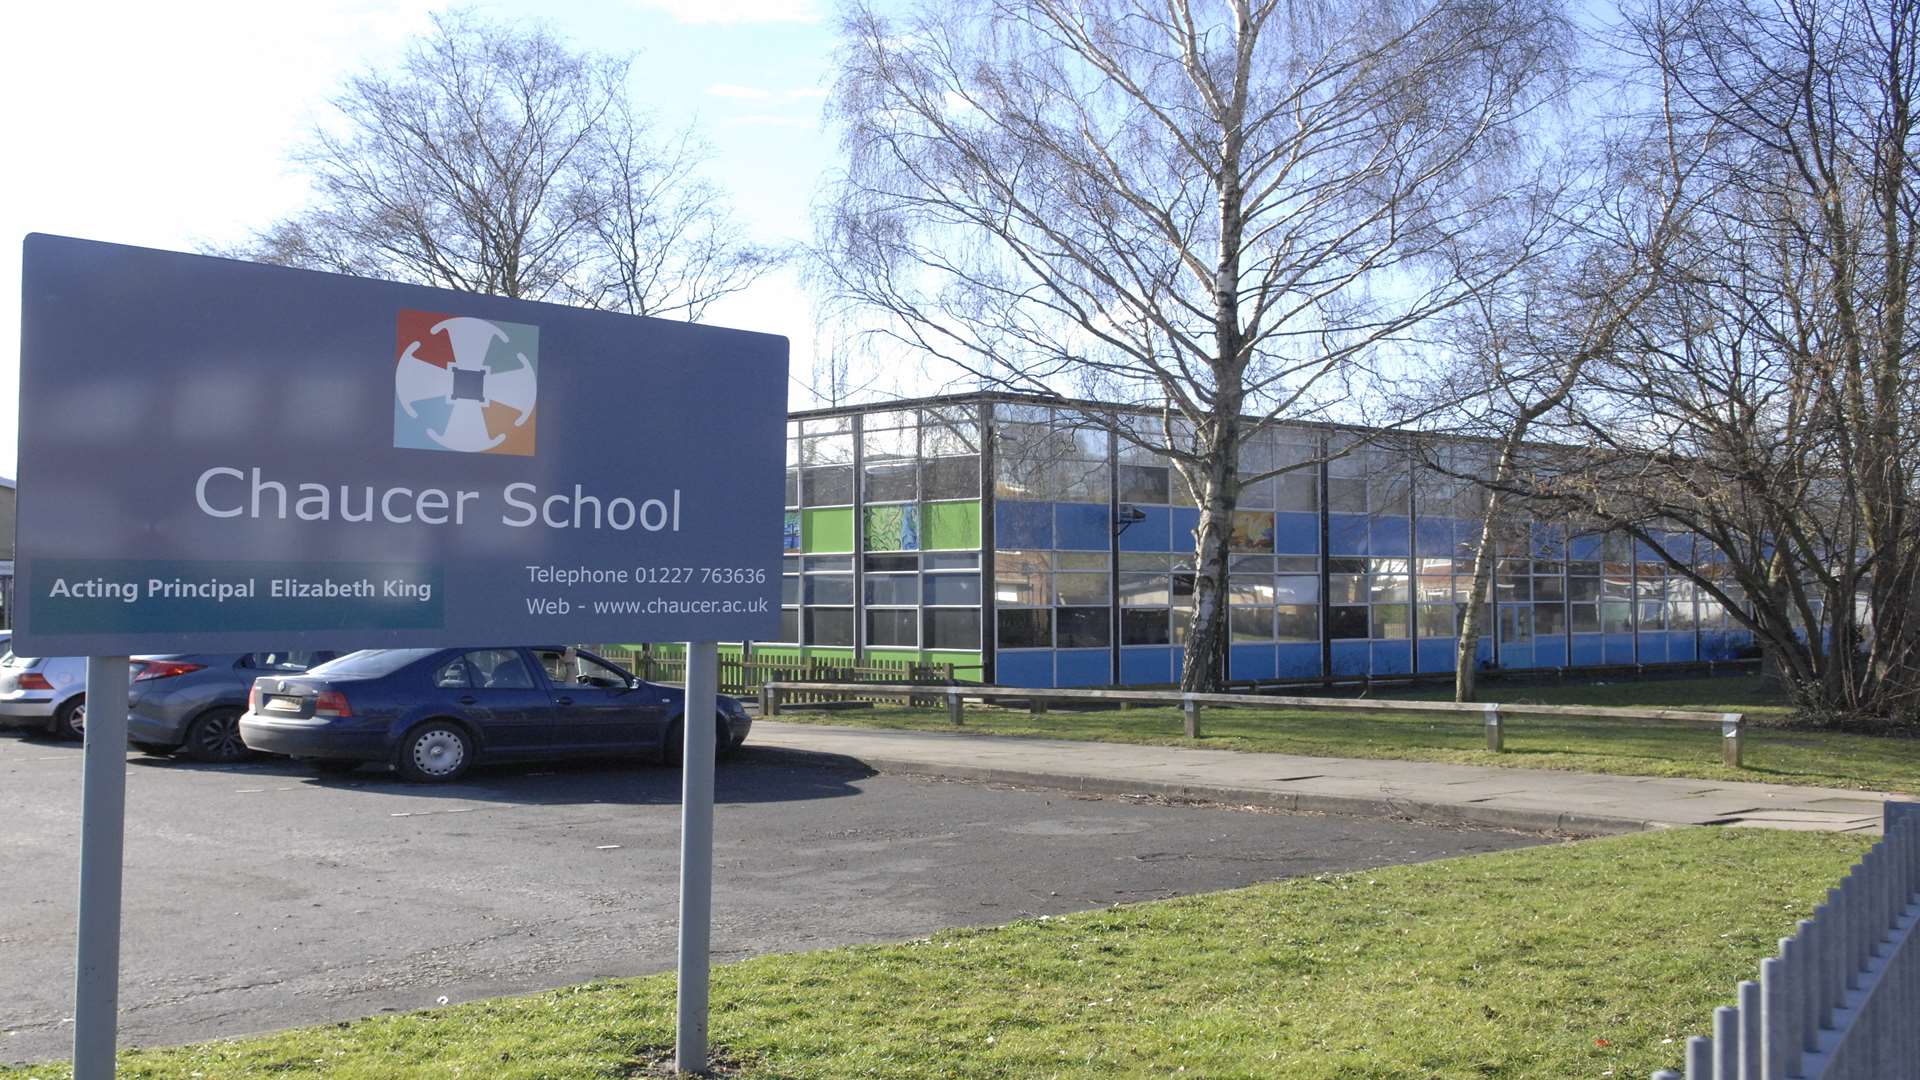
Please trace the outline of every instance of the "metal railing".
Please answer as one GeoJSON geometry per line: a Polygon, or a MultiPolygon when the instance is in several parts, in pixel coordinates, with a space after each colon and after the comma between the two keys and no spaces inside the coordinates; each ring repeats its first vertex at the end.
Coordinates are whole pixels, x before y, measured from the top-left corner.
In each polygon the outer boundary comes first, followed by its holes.
{"type": "Polygon", "coordinates": [[[793,701],[786,695],[826,691],[857,692],[865,697],[900,696],[916,703],[944,696],[950,722],[963,724],[965,700],[1022,700],[1035,715],[1044,714],[1048,701],[1170,704],[1182,707],[1186,736],[1199,738],[1203,705],[1253,709],[1290,708],[1384,712],[1438,712],[1479,716],[1485,725],[1487,749],[1496,753],[1504,750],[1504,731],[1508,718],[1519,716],[1608,719],[1716,724],[1720,729],[1723,762],[1730,767],[1742,766],[1745,725],[1744,714],[1658,709],[1384,700],[1112,689],[1040,689],[959,685],[930,689],[926,686],[769,681],[760,688],[761,715],[775,717],[781,704],[793,701]]]}
{"type": "MultiPolygon", "coordinates": [[[[1920,1080],[1920,901],[1920,803],[1886,803],[1885,834],[1790,938],[1781,939],[1777,956],[1762,960],[1759,980],[1739,983],[1737,1005],[1715,1009],[1712,1037],[1694,1037],[1688,1042],[1684,1080],[1920,1080]]],[[[1680,1072],[1660,1071],[1653,1080],[1683,1080],[1680,1072]]]]}
{"type": "MultiPolygon", "coordinates": [[[[765,682],[795,683],[812,682],[839,684],[872,682],[941,687],[955,680],[954,665],[874,657],[859,665],[825,658],[754,657],[721,656],[718,661],[719,693],[737,696],[755,695],[765,682]]],[[[621,665],[646,681],[681,684],[685,677],[685,658],[679,651],[649,650],[641,651],[606,646],[593,651],[621,665]]],[[[834,699],[834,694],[817,694],[808,700],[823,701],[834,699]]]]}

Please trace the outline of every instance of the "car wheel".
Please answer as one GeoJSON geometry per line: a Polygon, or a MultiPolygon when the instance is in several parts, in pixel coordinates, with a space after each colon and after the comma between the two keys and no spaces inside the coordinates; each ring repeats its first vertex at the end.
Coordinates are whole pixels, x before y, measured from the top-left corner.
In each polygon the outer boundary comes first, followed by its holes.
{"type": "Polygon", "coordinates": [[[241,738],[238,726],[243,711],[237,709],[224,708],[210,710],[200,715],[188,728],[182,750],[192,760],[216,763],[234,763],[248,756],[248,750],[241,738]]]}
{"type": "Polygon", "coordinates": [[[396,763],[400,774],[408,780],[430,782],[447,782],[464,775],[471,765],[473,754],[472,741],[466,732],[456,724],[442,721],[432,721],[413,728],[401,742],[396,763]]]}
{"type": "Polygon", "coordinates": [[[85,711],[84,694],[67,701],[57,709],[53,717],[50,730],[53,735],[61,738],[84,741],[85,711]]]}
{"type": "MultiPolygon", "coordinates": [[[[668,731],[662,753],[662,763],[671,766],[680,765],[684,760],[684,732],[681,720],[675,720],[668,731]]],[[[732,752],[730,725],[724,716],[717,717],[715,759],[720,759],[732,752]]]]}

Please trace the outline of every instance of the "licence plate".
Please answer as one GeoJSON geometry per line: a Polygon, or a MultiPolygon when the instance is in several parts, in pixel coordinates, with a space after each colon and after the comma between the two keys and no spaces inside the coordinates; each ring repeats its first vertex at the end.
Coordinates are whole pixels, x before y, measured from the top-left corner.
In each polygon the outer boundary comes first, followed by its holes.
{"type": "Polygon", "coordinates": [[[301,708],[300,699],[293,697],[272,697],[267,700],[265,707],[270,710],[296,712],[301,708]]]}

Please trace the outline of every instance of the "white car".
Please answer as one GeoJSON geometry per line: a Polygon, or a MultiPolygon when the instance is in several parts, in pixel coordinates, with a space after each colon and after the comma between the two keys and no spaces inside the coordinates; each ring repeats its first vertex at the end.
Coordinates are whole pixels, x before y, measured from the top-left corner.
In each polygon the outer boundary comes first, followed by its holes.
{"type": "Polygon", "coordinates": [[[80,739],[84,730],[86,658],[82,657],[33,658],[17,656],[9,650],[0,659],[0,725],[38,727],[60,738],[80,739]]]}

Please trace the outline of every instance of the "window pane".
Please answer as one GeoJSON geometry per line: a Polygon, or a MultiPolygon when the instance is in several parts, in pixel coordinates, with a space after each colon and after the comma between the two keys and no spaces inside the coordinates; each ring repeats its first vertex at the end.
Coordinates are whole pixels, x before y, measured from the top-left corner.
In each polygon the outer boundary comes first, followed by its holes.
{"type": "Polygon", "coordinates": [[[947,552],[945,553],[926,553],[923,557],[923,565],[925,570],[973,570],[979,567],[979,554],[971,552],[947,552]]]}
{"type": "Polygon", "coordinates": [[[1368,608],[1364,606],[1335,606],[1329,608],[1327,618],[1329,636],[1334,639],[1365,639],[1370,635],[1368,608]]]}
{"type": "Polygon", "coordinates": [[[434,685],[438,688],[469,688],[471,683],[464,656],[456,656],[437,671],[434,678],[434,685]]]}
{"type": "Polygon", "coordinates": [[[1228,602],[1233,605],[1270,607],[1274,602],[1274,579],[1267,575],[1242,575],[1236,574],[1229,577],[1228,590],[1228,602]]]}
{"type": "Polygon", "coordinates": [[[922,454],[928,458],[961,455],[977,455],[980,447],[978,416],[977,410],[969,405],[923,409],[921,414],[922,436],[922,454]]]}
{"type": "Polygon", "coordinates": [[[799,474],[797,470],[790,469],[785,471],[785,479],[784,506],[789,507],[799,507],[799,474]]]}
{"type": "Polygon", "coordinates": [[[1110,645],[1110,607],[1062,607],[1057,609],[1057,648],[1104,647],[1110,645]]]}
{"type": "Polygon", "coordinates": [[[1120,502],[1156,505],[1167,505],[1170,501],[1170,486],[1169,469],[1165,467],[1133,465],[1122,465],[1118,471],[1120,502]]]}
{"type": "Polygon", "coordinates": [[[1442,604],[1421,604],[1417,606],[1418,631],[1421,638],[1448,638],[1457,636],[1456,619],[1456,606],[1450,602],[1442,604]]]}
{"type": "Polygon", "coordinates": [[[800,613],[797,608],[788,608],[781,610],[779,636],[776,641],[786,643],[797,643],[799,639],[799,627],[800,613]]]}
{"type": "Polygon", "coordinates": [[[1601,606],[1602,630],[1607,633],[1624,633],[1632,631],[1632,604],[1624,601],[1605,601],[1601,606]]]}
{"type": "Polygon", "coordinates": [[[912,610],[871,610],[866,613],[869,645],[884,647],[888,646],[915,647],[918,643],[916,634],[919,612],[912,610]]]}
{"type": "Polygon", "coordinates": [[[1568,598],[1576,602],[1589,602],[1598,600],[1600,592],[1600,583],[1598,578],[1573,578],[1568,581],[1568,598]]]}
{"type": "Polygon", "coordinates": [[[1600,623],[1598,606],[1593,604],[1573,604],[1570,608],[1570,626],[1573,633],[1599,633],[1600,623]]]}
{"type": "Polygon", "coordinates": [[[922,577],[925,603],[929,605],[979,605],[981,597],[981,580],[979,574],[929,574],[922,577]]]}
{"type": "Polygon", "coordinates": [[[1370,599],[1376,603],[1404,603],[1409,600],[1408,585],[1408,576],[1404,574],[1377,574],[1372,577],[1370,588],[1370,599]]]}
{"type": "Polygon", "coordinates": [[[865,557],[865,569],[870,573],[901,572],[913,572],[919,569],[919,556],[912,554],[870,554],[865,557]]]}
{"type": "Polygon", "coordinates": [[[802,469],[802,496],[804,504],[810,506],[849,504],[853,502],[853,471],[851,465],[802,469]]]}
{"type": "Polygon", "coordinates": [[[1056,552],[1053,557],[1055,569],[1063,571],[1106,571],[1110,564],[1109,557],[1106,553],[1088,552],[1056,552]]]}
{"type": "Polygon", "coordinates": [[[997,611],[998,646],[1003,649],[1020,648],[1047,648],[1053,645],[1052,622],[1053,610],[1046,608],[1034,609],[1001,609],[997,611]]]}
{"type": "Polygon", "coordinates": [[[800,577],[793,575],[787,575],[782,577],[782,591],[781,604],[786,605],[798,605],[800,601],[800,577]]]}
{"type": "Polygon", "coordinates": [[[866,576],[865,581],[866,603],[870,605],[916,605],[919,601],[919,577],[911,574],[883,574],[866,576]]]}
{"type": "Polygon", "coordinates": [[[1238,642],[1271,641],[1273,637],[1273,610],[1269,607],[1252,608],[1230,608],[1230,626],[1231,640],[1238,642]]]}
{"type": "Polygon", "coordinates": [[[1108,601],[1109,575],[1102,573],[1055,573],[1054,578],[1057,603],[1064,606],[1079,605],[1105,605],[1108,601]]]}
{"type": "Polygon", "coordinates": [[[909,501],[915,499],[917,467],[911,461],[865,465],[865,499],[870,502],[909,501]]]}
{"type": "Polygon", "coordinates": [[[1530,606],[1514,606],[1504,605],[1499,608],[1499,635],[1501,642],[1526,643],[1533,639],[1533,613],[1530,606]]]}
{"type": "Polygon", "coordinates": [[[803,435],[800,441],[801,463],[807,465],[850,463],[853,459],[853,438],[851,434],[835,434],[831,435],[803,435]]]}
{"type": "Polygon", "coordinates": [[[1275,609],[1277,638],[1283,642],[1315,642],[1319,641],[1318,606],[1313,604],[1281,604],[1275,609]]]}
{"type": "Polygon", "coordinates": [[[1568,630],[1564,605],[1557,603],[1537,604],[1534,608],[1535,634],[1542,637],[1562,635],[1568,630]]]}
{"type": "Polygon", "coordinates": [[[1557,577],[1544,577],[1536,576],[1533,580],[1533,598],[1537,601],[1556,601],[1564,599],[1566,594],[1564,579],[1557,577]]]}
{"type": "Polygon", "coordinates": [[[1366,501],[1366,480],[1358,478],[1347,478],[1335,476],[1328,479],[1328,511],[1339,513],[1365,513],[1367,508],[1366,501]]]}
{"type": "Polygon", "coordinates": [[[853,577],[844,575],[813,575],[806,578],[805,599],[806,604],[821,604],[850,605],[854,603],[853,577]]]}
{"type": "Polygon", "coordinates": [[[810,608],[805,611],[807,643],[814,645],[851,647],[854,643],[855,614],[852,608],[810,608]]]}
{"type": "Polygon", "coordinates": [[[853,557],[846,555],[824,555],[820,556],[806,556],[803,568],[809,573],[826,571],[849,572],[853,569],[853,557]]]}
{"type": "Polygon", "coordinates": [[[1119,576],[1120,602],[1123,606],[1166,606],[1169,602],[1169,578],[1167,573],[1161,572],[1156,574],[1123,573],[1119,576]]]}
{"type": "Polygon", "coordinates": [[[1402,604],[1376,604],[1372,609],[1372,636],[1376,639],[1404,639],[1410,636],[1410,605],[1402,604]]]}
{"type": "Polygon", "coordinates": [[[1107,502],[1110,498],[1110,473],[1105,462],[1064,461],[1056,463],[1057,480],[1055,488],[1059,500],[1072,502],[1107,502]]]}
{"type": "Polygon", "coordinates": [[[1366,603],[1369,597],[1365,576],[1357,574],[1334,574],[1329,576],[1328,589],[1328,598],[1331,603],[1338,604],[1366,603]]]}
{"type": "Polygon", "coordinates": [[[981,612],[977,609],[957,609],[931,609],[924,612],[925,637],[922,646],[932,649],[976,649],[980,648],[981,612]]]}
{"type": "Polygon", "coordinates": [[[976,498],[980,495],[979,461],[976,456],[932,458],[923,461],[920,465],[922,497],[927,500],[960,499],[976,498]]]}
{"type": "Polygon", "coordinates": [[[1171,643],[1169,612],[1165,609],[1131,609],[1122,611],[1122,645],[1161,645],[1171,643]]]}
{"type": "Polygon", "coordinates": [[[1312,470],[1307,469],[1281,475],[1275,480],[1276,494],[1276,509],[1285,512],[1317,512],[1317,477],[1312,470]]]}

